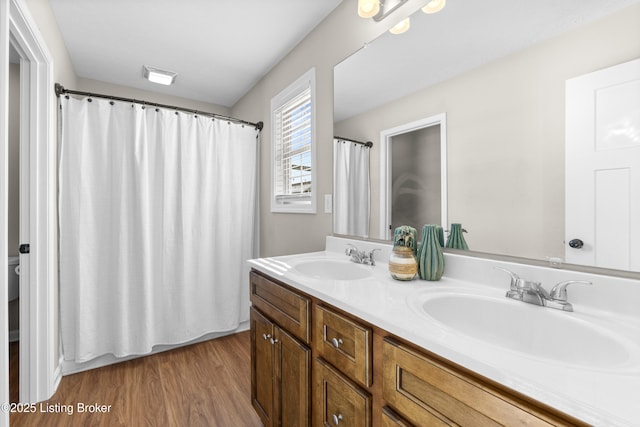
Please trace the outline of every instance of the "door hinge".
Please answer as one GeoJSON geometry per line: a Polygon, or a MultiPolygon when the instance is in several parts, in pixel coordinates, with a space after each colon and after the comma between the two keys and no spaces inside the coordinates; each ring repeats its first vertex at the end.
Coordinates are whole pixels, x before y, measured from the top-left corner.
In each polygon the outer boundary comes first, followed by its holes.
{"type": "Polygon", "coordinates": [[[30,253],[30,244],[21,244],[19,247],[19,253],[22,254],[26,254],[30,253]]]}

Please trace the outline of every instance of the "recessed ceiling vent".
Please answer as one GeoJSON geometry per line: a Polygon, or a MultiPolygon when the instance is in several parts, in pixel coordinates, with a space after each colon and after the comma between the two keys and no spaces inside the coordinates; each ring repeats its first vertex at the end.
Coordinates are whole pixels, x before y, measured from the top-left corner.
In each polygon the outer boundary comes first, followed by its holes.
{"type": "Polygon", "coordinates": [[[143,65],[143,74],[145,78],[154,83],[165,85],[170,85],[174,83],[177,76],[177,73],[169,71],[163,70],[153,67],[143,65]]]}

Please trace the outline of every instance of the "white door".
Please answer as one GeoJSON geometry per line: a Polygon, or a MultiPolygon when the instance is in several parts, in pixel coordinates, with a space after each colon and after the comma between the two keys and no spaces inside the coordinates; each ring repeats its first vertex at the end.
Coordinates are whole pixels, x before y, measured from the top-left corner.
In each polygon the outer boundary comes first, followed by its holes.
{"type": "Polygon", "coordinates": [[[626,270],[640,271],[640,59],[632,61],[567,80],[566,85],[566,133],[565,256],[568,263],[626,270]]]}

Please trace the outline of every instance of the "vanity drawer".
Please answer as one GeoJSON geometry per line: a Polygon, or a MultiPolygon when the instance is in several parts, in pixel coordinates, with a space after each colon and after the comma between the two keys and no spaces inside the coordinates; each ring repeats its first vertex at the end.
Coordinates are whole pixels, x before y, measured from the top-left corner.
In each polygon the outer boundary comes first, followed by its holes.
{"type": "Polygon", "coordinates": [[[520,402],[495,388],[463,373],[402,345],[386,337],[383,344],[383,399],[412,423],[419,425],[458,425],[489,426],[510,425],[533,426],[569,425],[531,407],[518,406],[520,402]]]}
{"type": "Polygon", "coordinates": [[[328,308],[316,305],[314,313],[314,340],[318,354],[332,364],[350,378],[364,386],[369,387],[372,383],[372,332],[370,328],[365,327],[358,323],[335,312],[328,308]]]}
{"type": "Polygon", "coordinates": [[[253,306],[259,310],[284,329],[307,344],[310,342],[310,328],[309,324],[310,306],[310,300],[303,296],[287,288],[252,271],[250,274],[250,299],[253,306]]]}
{"type": "Polygon", "coordinates": [[[314,367],[315,389],[313,417],[314,419],[313,426],[367,427],[371,426],[372,400],[370,395],[345,377],[322,359],[317,359],[314,367]]]}

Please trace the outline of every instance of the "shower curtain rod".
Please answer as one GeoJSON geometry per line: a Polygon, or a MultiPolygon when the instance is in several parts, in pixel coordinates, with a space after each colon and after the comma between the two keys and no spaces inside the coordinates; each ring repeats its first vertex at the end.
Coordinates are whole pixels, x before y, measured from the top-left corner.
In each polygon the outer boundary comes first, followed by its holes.
{"type": "Polygon", "coordinates": [[[363,142],[351,139],[338,136],[334,136],[334,139],[338,139],[340,140],[347,141],[363,145],[369,148],[370,148],[373,146],[373,142],[371,141],[363,142]]]}
{"type": "Polygon", "coordinates": [[[91,97],[128,102],[139,104],[146,106],[157,107],[169,109],[191,113],[196,115],[200,115],[252,126],[259,131],[263,130],[264,123],[260,121],[256,123],[251,122],[218,114],[189,109],[181,107],[151,102],[129,98],[120,97],[94,93],[71,90],[64,88],[60,83],[55,83],[55,93],[57,97],[64,94],[68,94],[91,97]]]}

